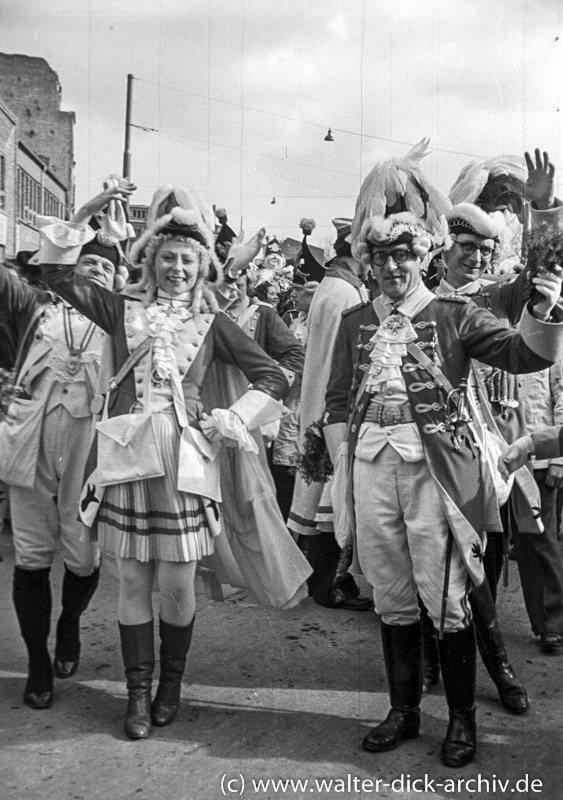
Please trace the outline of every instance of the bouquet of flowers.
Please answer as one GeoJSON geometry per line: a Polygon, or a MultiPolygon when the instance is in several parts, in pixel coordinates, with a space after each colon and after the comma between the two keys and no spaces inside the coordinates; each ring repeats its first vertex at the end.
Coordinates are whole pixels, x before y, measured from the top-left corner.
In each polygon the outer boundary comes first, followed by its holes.
{"type": "Polygon", "coordinates": [[[531,282],[534,277],[543,273],[548,272],[559,275],[563,274],[563,233],[550,227],[540,229],[531,233],[526,242],[527,257],[526,262],[526,268],[528,273],[529,287],[526,299],[531,301],[533,306],[542,299],[543,295],[535,289],[531,282]]]}
{"type": "Polygon", "coordinates": [[[16,393],[15,378],[16,380],[15,370],[0,368],[0,421],[2,421],[6,415],[9,407],[13,400],[16,393]]]}
{"type": "Polygon", "coordinates": [[[310,235],[316,226],[315,220],[311,218],[302,218],[300,221],[299,226],[305,236],[310,235]]]}
{"type": "Polygon", "coordinates": [[[305,431],[303,451],[294,457],[293,461],[296,471],[308,485],[314,482],[326,483],[335,471],[328,451],[320,420],[310,424],[305,431]]]}

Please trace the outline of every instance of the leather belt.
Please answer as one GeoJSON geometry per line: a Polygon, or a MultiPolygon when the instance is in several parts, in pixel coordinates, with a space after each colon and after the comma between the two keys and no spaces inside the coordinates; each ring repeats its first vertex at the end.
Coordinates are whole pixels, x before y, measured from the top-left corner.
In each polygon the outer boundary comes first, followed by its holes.
{"type": "Polygon", "coordinates": [[[414,416],[411,409],[410,403],[396,404],[378,404],[371,402],[368,407],[362,422],[370,422],[378,424],[383,427],[394,425],[410,423],[414,421],[414,416]]]}

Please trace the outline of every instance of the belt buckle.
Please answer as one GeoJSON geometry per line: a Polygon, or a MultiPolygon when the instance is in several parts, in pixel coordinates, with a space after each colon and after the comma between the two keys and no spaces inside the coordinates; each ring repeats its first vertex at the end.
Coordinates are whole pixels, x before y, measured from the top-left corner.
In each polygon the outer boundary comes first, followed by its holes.
{"type": "Polygon", "coordinates": [[[392,405],[384,405],[382,410],[381,423],[382,426],[387,426],[400,423],[402,418],[402,407],[393,403],[392,405]]]}

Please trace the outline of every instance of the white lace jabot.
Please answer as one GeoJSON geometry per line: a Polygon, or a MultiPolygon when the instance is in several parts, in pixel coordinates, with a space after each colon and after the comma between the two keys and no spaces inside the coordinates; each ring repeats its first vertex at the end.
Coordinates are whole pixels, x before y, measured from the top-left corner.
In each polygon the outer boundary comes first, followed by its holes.
{"type": "Polygon", "coordinates": [[[178,373],[178,369],[175,352],[179,342],[179,334],[187,320],[194,317],[188,300],[177,298],[160,298],[160,292],[157,300],[146,309],[148,324],[148,335],[154,339],[152,361],[153,377],[160,381],[169,380],[172,373],[178,373]]]}

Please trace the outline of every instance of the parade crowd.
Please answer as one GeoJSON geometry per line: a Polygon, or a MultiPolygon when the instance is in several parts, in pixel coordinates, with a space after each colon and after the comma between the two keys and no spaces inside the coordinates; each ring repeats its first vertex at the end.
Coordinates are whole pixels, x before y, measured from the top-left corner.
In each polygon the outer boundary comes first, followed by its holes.
{"type": "Polygon", "coordinates": [[[442,680],[450,718],[440,752],[443,765],[460,768],[474,760],[477,744],[475,685],[478,652],[506,711],[519,716],[530,708],[526,688],[512,666],[496,611],[497,586],[511,558],[517,562],[525,607],[538,647],[555,655],[563,650],[563,567],[559,537],[563,473],[563,203],[554,196],[555,168],[543,151],[470,162],[447,192],[435,187],[422,168],[429,144],[425,139],[405,154],[376,164],[361,185],[353,217],[334,216],[334,241],[321,260],[307,242],[317,223],[304,217],[301,248],[294,259],[286,258],[278,239],[263,228],[248,238],[231,228],[225,208],[208,209],[193,188],[169,184],[157,191],[148,210],[146,230],[136,239],[127,215],[136,187],[126,178],[111,176],[71,220],[41,218],[39,250],[20,253],[0,266],[0,473],[3,520],[14,544],[13,605],[28,660],[23,700],[31,709],[46,710],[57,700],[56,681],[72,679],[81,664],[80,622],[98,586],[105,561],[113,561],[119,580],[117,618],[128,697],[124,727],[129,739],[146,739],[153,726],[167,726],[178,713],[188,651],[196,634],[195,584],[198,567],[213,571],[218,582],[250,590],[260,603],[282,610],[297,607],[308,596],[325,607],[378,614],[390,703],[389,713],[361,742],[367,752],[389,751],[420,734],[422,697],[442,680]],[[62,588],[54,590],[49,573],[58,553],[65,564],[62,588]],[[61,609],[51,650],[52,591],[61,591],[61,609]],[[373,592],[362,596],[357,577],[363,575],[373,592]],[[153,594],[158,593],[158,621],[153,619],[153,594]]]}

